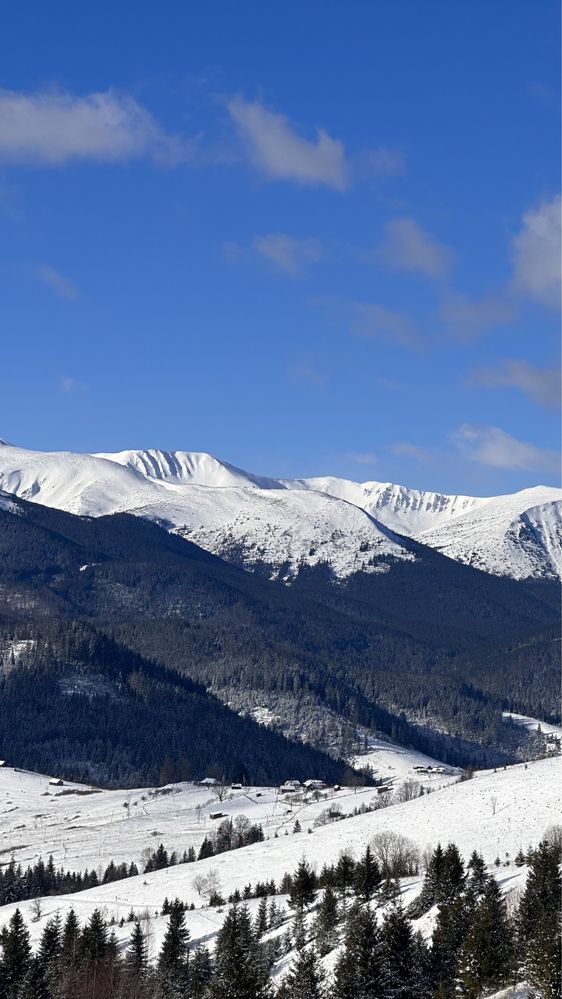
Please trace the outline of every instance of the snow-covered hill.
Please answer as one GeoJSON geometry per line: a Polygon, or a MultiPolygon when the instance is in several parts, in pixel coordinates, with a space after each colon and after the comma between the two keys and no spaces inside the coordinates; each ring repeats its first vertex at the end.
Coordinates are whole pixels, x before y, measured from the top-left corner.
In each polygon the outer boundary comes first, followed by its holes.
{"type": "Polygon", "coordinates": [[[453,519],[485,503],[485,499],[473,497],[450,495],[412,489],[399,485],[374,481],[361,483],[335,477],[319,477],[299,480],[291,485],[299,485],[305,489],[324,492],[345,500],[363,509],[395,531],[408,536],[414,536],[424,530],[443,524],[447,524],[453,519]]]}
{"type": "Polygon", "coordinates": [[[490,499],[454,519],[451,523],[435,527],[417,534],[419,540],[449,556],[471,565],[499,575],[508,574],[516,578],[549,578],[562,575],[562,502],[558,490],[537,487],[524,490],[512,495],[490,499]]]}
{"type": "Polygon", "coordinates": [[[0,490],[77,514],[96,516],[126,511],[156,520],[211,551],[251,567],[264,566],[271,575],[289,579],[301,565],[328,564],[341,579],[356,571],[379,571],[387,569],[389,559],[413,560],[416,556],[402,536],[412,537],[452,558],[493,573],[518,578],[554,578],[562,576],[562,490],[539,486],[510,495],[488,498],[447,495],[376,482],[357,483],[335,477],[284,480],[253,475],[202,452],[136,450],[94,455],[30,451],[0,443],[0,490]]]}
{"type": "MultiPolygon", "coordinates": [[[[96,868],[112,859],[117,863],[134,861],[142,867],[144,849],[154,847],[154,839],[180,854],[191,846],[198,850],[203,840],[218,825],[209,815],[219,810],[227,817],[245,816],[250,822],[262,825],[266,837],[291,832],[297,817],[303,829],[313,826],[315,820],[327,807],[336,806],[344,813],[371,802],[377,793],[374,787],[327,789],[318,797],[312,793],[288,798],[275,787],[258,787],[229,790],[226,798],[220,803],[210,788],[183,782],[164,787],[116,790],[99,789],[67,781],[60,787],[50,785],[47,776],[5,766],[0,769],[0,856],[12,855],[25,867],[40,855],[53,855],[56,866],[79,870],[96,868]]],[[[442,773],[437,772],[439,761],[390,743],[381,743],[378,751],[369,757],[358,757],[358,765],[371,763],[374,773],[392,789],[411,779],[419,780],[427,789],[437,790],[458,779],[459,770],[442,765],[442,773]],[[420,777],[414,766],[433,764],[434,770],[420,777]]]]}
{"type": "MultiPolygon", "coordinates": [[[[205,906],[194,884],[195,876],[216,870],[224,896],[248,883],[273,878],[277,882],[305,856],[316,870],[324,863],[333,863],[344,849],[357,857],[376,833],[392,831],[408,837],[422,850],[455,841],[466,859],[474,848],[480,851],[489,865],[497,858],[509,864],[519,850],[538,843],[548,827],[558,821],[561,759],[557,757],[492,772],[483,772],[462,783],[456,783],[413,800],[315,827],[309,814],[293,812],[281,818],[292,825],[298,813],[303,832],[283,834],[281,826],[264,827],[267,837],[263,842],[206,859],[115,882],[72,895],[44,898],[38,917],[36,901],[14,903],[0,908],[0,926],[7,922],[18,904],[37,942],[47,919],[58,912],[64,916],[72,906],[82,922],[98,906],[107,918],[115,918],[117,938],[124,941],[130,936],[130,925],[118,926],[132,909],[141,918],[150,911],[151,957],[158,953],[167,920],[153,914],[161,910],[163,899],[177,896],[196,907],[185,915],[193,944],[203,941],[212,946],[227,909],[205,906]]],[[[123,809],[124,794],[152,809],[156,839],[149,833],[149,825],[143,826],[147,847],[154,849],[160,840],[190,844],[186,836],[187,794],[191,795],[194,812],[196,795],[209,795],[196,788],[178,785],[178,793],[161,794],[163,807],[149,792],[101,792],[97,795],[40,796],[37,814],[21,817],[16,835],[23,841],[42,827],[48,846],[51,826],[61,836],[61,809],[65,809],[64,843],[71,843],[78,825],[82,841],[90,841],[82,856],[96,857],[96,863],[104,866],[112,859],[115,840],[107,837],[105,830],[110,823],[122,830],[121,843],[126,847],[137,821],[135,805],[123,809]],[[165,810],[170,816],[165,835],[160,832],[165,810]],[[113,814],[108,807],[110,794],[114,799],[113,814]]],[[[26,789],[32,794],[33,783],[46,779],[9,770],[0,780],[4,809],[23,805],[26,789]]],[[[253,797],[259,809],[272,810],[271,796],[263,806],[254,790],[249,796],[237,795],[219,807],[230,815],[246,814],[256,822],[257,813],[247,799],[253,797]]],[[[509,866],[492,867],[504,892],[523,884],[526,870],[509,866]]],[[[375,792],[344,790],[339,800],[345,812],[375,792]]],[[[408,901],[420,890],[421,878],[402,881],[403,900],[408,901]]],[[[36,837],[37,846],[25,854],[36,856],[41,848],[36,837]]],[[[137,841],[130,840],[131,853],[137,854],[137,841]]],[[[325,801],[309,807],[324,808],[325,801]]],[[[85,790],[74,784],[68,790],[85,790]]],[[[260,788],[264,797],[273,793],[260,788]]]]}

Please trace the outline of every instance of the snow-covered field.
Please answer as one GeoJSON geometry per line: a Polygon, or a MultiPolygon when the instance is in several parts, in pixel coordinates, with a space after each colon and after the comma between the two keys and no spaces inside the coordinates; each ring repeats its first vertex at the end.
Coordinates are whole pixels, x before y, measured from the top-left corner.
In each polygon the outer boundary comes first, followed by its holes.
{"type": "Polygon", "coordinates": [[[461,772],[459,768],[445,765],[440,761],[419,752],[369,736],[368,737],[369,748],[353,757],[352,765],[359,768],[370,766],[376,777],[385,779],[389,777],[395,782],[401,782],[413,779],[417,780],[425,786],[432,787],[436,785],[444,786],[458,779],[461,772]],[[422,773],[417,771],[415,767],[432,768],[432,772],[422,773]]]}
{"type": "Polygon", "coordinates": [[[503,712],[503,718],[511,720],[517,724],[522,726],[529,731],[538,731],[540,729],[545,736],[552,735],[562,740],[562,726],[552,724],[527,716],[515,713],[503,712]]]}
{"type": "MultiPolygon", "coordinates": [[[[232,818],[241,815],[262,826],[266,838],[292,830],[296,819],[305,830],[329,806],[337,805],[344,814],[363,804],[367,806],[377,797],[376,788],[369,787],[333,789],[290,795],[268,787],[229,789],[222,803],[210,789],[189,783],[178,783],[162,788],[143,788],[132,790],[104,790],[66,781],[62,787],[50,785],[46,776],[5,766],[0,769],[0,861],[11,855],[25,866],[41,853],[46,858],[52,853],[56,865],[72,870],[95,869],[113,859],[115,863],[135,861],[139,866],[143,861],[143,852],[163,842],[167,849],[182,853],[191,846],[197,850],[203,840],[218,824],[209,814],[219,811],[232,818]]],[[[405,781],[416,780],[427,789],[439,789],[458,779],[458,769],[443,766],[440,761],[392,743],[370,737],[368,750],[354,758],[358,767],[371,765],[375,777],[396,790],[405,781]],[[415,766],[434,767],[433,772],[419,774],[415,766]]]]}
{"type": "MultiPolygon", "coordinates": [[[[266,838],[292,830],[296,819],[305,830],[328,807],[337,804],[344,814],[369,803],[378,795],[374,787],[320,791],[318,797],[313,793],[291,795],[281,794],[277,788],[250,788],[230,790],[222,802],[207,788],[187,783],[180,783],[161,788],[129,790],[101,790],[66,781],[63,787],[50,786],[48,777],[6,767],[0,769],[0,861],[12,855],[24,865],[34,860],[40,853],[46,858],[52,853],[56,865],[72,870],[97,869],[112,859],[117,863],[133,861],[144,865],[144,851],[155,849],[161,841],[168,850],[182,853],[192,845],[197,850],[206,835],[220,823],[209,815],[219,810],[226,817],[246,816],[252,823],[261,824],[266,838]]],[[[404,780],[415,778],[426,787],[440,787],[457,778],[437,773],[417,776],[412,767],[419,761],[427,758],[381,742],[381,756],[375,763],[376,775],[396,787],[404,780]]],[[[371,756],[358,758],[364,763],[371,756]]]]}
{"type": "Polygon", "coordinates": [[[404,536],[413,537],[451,557],[500,575],[554,577],[562,575],[562,490],[539,486],[501,497],[452,496],[381,482],[358,483],[334,477],[288,480],[253,475],[205,453],[151,449],[94,455],[24,450],[2,443],[0,447],[0,489],[26,499],[79,514],[92,516],[125,511],[155,519],[187,534],[192,541],[226,558],[234,550],[249,568],[262,561],[290,577],[300,564],[329,563],[339,578],[361,570],[371,572],[385,567],[385,558],[412,559],[413,555],[404,536]]]}
{"type": "MultiPolygon", "coordinates": [[[[216,871],[225,896],[251,882],[274,878],[277,882],[305,856],[316,869],[337,859],[344,848],[358,856],[377,832],[397,831],[415,842],[420,850],[450,841],[456,842],[465,858],[476,848],[490,865],[498,856],[505,866],[493,868],[506,892],[523,883],[524,870],[510,865],[518,850],[539,842],[546,829],[560,819],[562,760],[557,757],[498,770],[477,773],[472,780],[456,783],[404,803],[314,828],[310,820],[326,803],[310,804],[288,816],[278,816],[281,822],[277,828],[272,813],[288,806],[275,800],[275,791],[265,791],[251,805],[243,794],[213,808],[232,814],[246,814],[254,821],[271,812],[271,823],[265,829],[268,840],[211,858],[112,883],[77,894],[43,899],[39,919],[31,901],[19,903],[25,917],[31,921],[32,938],[37,940],[49,915],[74,907],[80,919],[86,919],[94,908],[101,907],[108,918],[126,919],[131,909],[138,914],[149,914],[153,954],[158,949],[167,920],[158,915],[165,897],[177,897],[197,907],[186,915],[193,942],[212,942],[226,912],[204,905],[193,883],[196,875],[216,871]],[[298,814],[303,832],[290,832],[298,814]]],[[[201,795],[202,811],[208,807],[209,792],[180,784],[178,792],[150,797],[148,792],[103,792],[96,794],[55,796],[54,791],[80,789],[77,784],[53,789],[46,798],[47,778],[6,770],[0,775],[3,783],[1,826],[6,845],[2,857],[8,860],[11,847],[20,842],[19,854],[29,859],[49,852],[49,842],[57,842],[64,829],[67,844],[74,843],[72,857],[106,864],[111,859],[137,859],[144,847],[155,847],[160,841],[183,850],[190,842],[186,814],[196,808],[195,795],[201,795]],[[146,794],[145,806],[154,808],[147,820],[127,817],[123,801],[140,799],[146,794]],[[39,801],[43,815],[32,815],[39,801]]],[[[345,811],[374,796],[374,790],[342,791],[339,800],[345,811]]],[[[409,898],[419,889],[420,879],[410,879],[402,885],[409,898]]],[[[16,905],[0,908],[0,926],[9,919],[16,905]]],[[[119,939],[126,940],[131,927],[126,923],[115,928],[119,939]]],[[[65,866],[72,867],[69,848],[65,866]]]]}

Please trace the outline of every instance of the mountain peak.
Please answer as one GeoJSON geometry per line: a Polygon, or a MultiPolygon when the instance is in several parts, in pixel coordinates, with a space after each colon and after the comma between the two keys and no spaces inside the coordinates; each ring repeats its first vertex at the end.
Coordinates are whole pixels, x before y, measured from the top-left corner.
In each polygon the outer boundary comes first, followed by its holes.
{"type": "Polygon", "coordinates": [[[282,488],[278,480],[254,475],[227,463],[206,452],[176,451],[157,449],[141,449],[110,453],[98,453],[93,457],[100,457],[140,472],[148,478],[162,482],[193,484],[217,488],[235,486],[258,488],[282,488]]]}

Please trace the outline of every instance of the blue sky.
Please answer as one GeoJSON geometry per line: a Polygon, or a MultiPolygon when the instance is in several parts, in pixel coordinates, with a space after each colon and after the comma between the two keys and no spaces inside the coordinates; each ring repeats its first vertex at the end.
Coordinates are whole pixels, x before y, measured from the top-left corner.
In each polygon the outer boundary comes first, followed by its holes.
{"type": "Polygon", "coordinates": [[[43,449],[102,450],[154,447],[206,450],[253,471],[280,475],[333,474],[484,495],[556,480],[559,418],[559,3],[519,0],[450,4],[447,0],[343,3],[326,0],[190,4],[35,3],[5,4],[0,19],[0,300],[3,436],[22,446],[43,449]]]}

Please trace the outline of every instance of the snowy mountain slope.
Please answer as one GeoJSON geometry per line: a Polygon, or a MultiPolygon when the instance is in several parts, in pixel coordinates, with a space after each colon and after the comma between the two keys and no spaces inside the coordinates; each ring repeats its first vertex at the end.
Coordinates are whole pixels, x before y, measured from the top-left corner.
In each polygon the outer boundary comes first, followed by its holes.
{"type": "Polygon", "coordinates": [[[413,560],[409,546],[356,506],[321,493],[290,489],[283,486],[262,488],[257,477],[249,477],[207,455],[166,455],[162,452],[125,452],[119,462],[97,455],[34,452],[6,446],[0,450],[0,488],[23,498],[78,514],[96,516],[125,511],[163,523],[206,549],[229,559],[236,552],[236,560],[249,567],[265,564],[273,575],[292,576],[302,564],[328,563],[337,576],[344,577],[358,570],[375,571],[385,568],[387,558],[413,560]],[[243,484],[234,485],[238,477],[243,484]]]}
{"type": "Polygon", "coordinates": [[[525,578],[554,578],[562,576],[562,490],[539,486],[510,495],[490,498],[447,495],[376,482],[357,483],[333,477],[285,480],[253,475],[202,452],[137,450],[92,455],[63,452],[35,452],[0,443],[0,490],[74,513],[94,516],[125,511],[155,519],[221,556],[234,559],[251,568],[264,565],[271,575],[290,579],[300,565],[329,564],[336,576],[343,578],[356,571],[374,571],[385,567],[385,558],[414,559],[407,543],[392,532],[413,538],[447,556],[496,574],[525,578]]]}
{"type": "Polygon", "coordinates": [[[146,503],[158,495],[157,487],[136,470],[122,467],[116,463],[94,456],[69,452],[38,452],[5,445],[0,447],[0,489],[29,501],[33,501],[79,515],[99,516],[146,503]]]}
{"type": "MultiPolygon", "coordinates": [[[[131,907],[139,915],[148,909],[160,911],[164,898],[177,896],[197,907],[186,916],[194,945],[203,938],[211,945],[227,909],[204,907],[193,882],[196,875],[216,870],[224,896],[252,881],[274,879],[278,882],[286,871],[293,871],[304,855],[317,870],[321,863],[333,863],[344,849],[358,856],[378,831],[397,831],[414,841],[421,850],[451,841],[456,842],[465,858],[476,848],[491,865],[496,856],[513,858],[519,849],[538,842],[548,827],[559,820],[560,757],[513,767],[497,773],[482,772],[469,781],[454,784],[414,800],[319,827],[308,833],[304,824],[302,833],[266,838],[264,842],[203,860],[108,884],[73,895],[45,898],[40,918],[31,919],[33,902],[14,903],[0,908],[0,924],[6,924],[18,903],[36,941],[49,917],[59,912],[64,916],[72,906],[82,921],[98,906],[109,917],[126,920],[131,907]]],[[[502,867],[495,871],[504,892],[524,883],[525,869],[502,867]]],[[[98,864],[107,864],[111,858],[98,827],[93,823],[90,833],[93,848],[98,854],[98,864]]],[[[167,920],[157,917],[151,923],[155,953],[160,945],[167,920]]],[[[402,886],[407,900],[418,890],[422,879],[406,879],[402,886]]],[[[55,801],[42,797],[44,820],[47,825],[55,801]]],[[[95,795],[75,798],[76,813],[95,799],[95,795]]],[[[179,798],[176,814],[178,830],[182,829],[184,815],[179,798]]],[[[122,930],[115,927],[125,940],[131,932],[126,923],[122,930]]],[[[116,819],[125,830],[136,820],[116,819]]],[[[154,837],[146,844],[154,849],[154,837]]]]}
{"type": "Polygon", "coordinates": [[[545,487],[535,487],[512,495],[490,499],[447,524],[417,534],[418,540],[457,560],[499,575],[508,574],[516,578],[550,578],[562,576],[562,504],[559,491],[545,487]]]}
{"type": "Polygon", "coordinates": [[[485,503],[486,499],[473,497],[449,495],[413,489],[391,483],[384,483],[375,481],[360,483],[334,477],[319,477],[299,480],[291,485],[322,492],[344,499],[365,510],[390,528],[399,533],[411,536],[442,523],[447,523],[454,518],[485,503]]]}
{"type": "Polygon", "coordinates": [[[167,451],[156,449],[147,450],[131,450],[114,453],[100,453],[94,456],[110,460],[125,467],[140,471],[147,478],[165,482],[193,484],[217,488],[231,486],[268,489],[280,489],[285,487],[279,480],[254,475],[228,464],[205,452],[167,451]]]}
{"type": "Polygon", "coordinates": [[[395,536],[358,508],[321,493],[308,494],[297,490],[215,489],[195,486],[182,496],[169,497],[165,507],[161,503],[135,509],[134,513],[154,519],[164,517],[184,537],[228,560],[240,561],[247,569],[262,565],[270,568],[272,577],[278,574],[289,579],[303,563],[310,566],[328,563],[337,577],[343,578],[357,571],[384,571],[387,567],[386,559],[415,560],[406,542],[395,536]]]}

